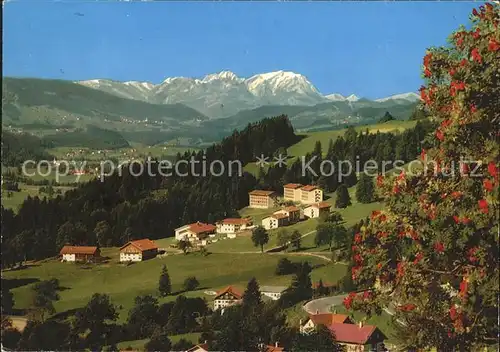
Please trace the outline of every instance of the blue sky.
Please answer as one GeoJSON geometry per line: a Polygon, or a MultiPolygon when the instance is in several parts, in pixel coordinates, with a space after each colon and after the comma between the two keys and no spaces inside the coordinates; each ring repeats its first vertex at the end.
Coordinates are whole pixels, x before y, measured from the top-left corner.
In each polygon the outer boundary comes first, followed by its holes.
{"type": "Polygon", "coordinates": [[[416,91],[421,84],[420,67],[426,47],[445,44],[449,34],[461,24],[466,24],[474,3],[468,2],[203,2],[85,2],[75,1],[57,2],[15,0],[4,4],[4,40],[3,75],[78,80],[97,78],[147,81],[158,83],[171,76],[202,77],[207,74],[229,69],[242,77],[269,71],[288,70],[303,74],[323,93],[353,94],[369,98],[377,98],[408,91],[416,91]]]}

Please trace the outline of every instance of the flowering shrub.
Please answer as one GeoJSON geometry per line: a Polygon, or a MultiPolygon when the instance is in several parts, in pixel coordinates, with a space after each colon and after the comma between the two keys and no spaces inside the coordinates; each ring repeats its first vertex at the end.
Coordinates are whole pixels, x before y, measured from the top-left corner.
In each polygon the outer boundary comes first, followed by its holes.
{"type": "Polygon", "coordinates": [[[394,307],[396,319],[405,323],[399,325],[400,333],[407,348],[423,349],[433,347],[443,351],[475,349],[495,342],[498,325],[497,319],[499,276],[497,257],[499,252],[499,220],[498,128],[500,121],[500,13],[498,5],[487,4],[472,12],[470,29],[462,27],[450,37],[450,46],[429,49],[423,60],[423,74],[426,84],[420,88],[422,104],[439,126],[433,135],[429,136],[432,148],[422,151],[421,158],[431,166],[431,160],[438,162],[440,166],[426,168],[419,175],[411,177],[402,174],[393,178],[377,178],[377,184],[386,201],[386,210],[374,212],[368,225],[355,235],[353,251],[355,265],[352,270],[352,276],[359,284],[373,288],[368,297],[348,296],[345,302],[347,308],[360,309],[369,314],[380,311],[383,307],[394,307]],[[470,164],[457,165],[460,158],[476,161],[470,164]]]}

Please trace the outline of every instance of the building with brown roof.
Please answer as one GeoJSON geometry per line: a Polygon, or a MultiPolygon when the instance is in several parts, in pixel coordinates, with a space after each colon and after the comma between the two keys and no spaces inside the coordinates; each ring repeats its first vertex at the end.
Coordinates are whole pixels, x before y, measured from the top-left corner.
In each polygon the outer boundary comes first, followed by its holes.
{"type": "Polygon", "coordinates": [[[300,210],[298,207],[294,206],[289,206],[284,208],[273,213],[274,214],[285,214],[288,218],[288,223],[291,224],[296,222],[300,220],[300,210]]]}
{"type": "Polygon", "coordinates": [[[194,346],[186,351],[187,352],[209,352],[208,345],[207,343],[202,343],[204,344],[199,344],[194,346]]]}
{"type": "Polygon", "coordinates": [[[289,224],[289,219],[287,215],[282,213],[277,213],[262,219],[262,226],[267,230],[274,229],[279,227],[286,226],[289,224]]]}
{"type": "Polygon", "coordinates": [[[323,199],[323,192],[319,187],[312,185],[306,185],[301,188],[301,197],[300,201],[305,204],[309,204],[321,202],[323,199]]]}
{"type": "Polygon", "coordinates": [[[325,313],[320,314],[310,314],[308,319],[304,323],[300,320],[300,332],[304,333],[308,333],[308,332],[313,330],[319,325],[324,325],[328,327],[332,324],[336,323],[347,324],[354,324],[354,321],[347,315],[343,314],[325,313]]]}
{"type": "Polygon", "coordinates": [[[236,290],[233,286],[229,286],[224,289],[218,292],[214,298],[214,310],[221,309],[231,306],[235,304],[239,304],[241,301],[243,296],[241,292],[237,288],[236,290]]]}
{"type": "Polygon", "coordinates": [[[245,230],[252,226],[252,220],[249,218],[227,218],[223,220],[216,223],[216,232],[223,234],[235,234],[245,230]]]}
{"type": "Polygon", "coordinates": [[[177,241],[183,240],[187,240],[193,243],[200,243],[212,234],[216,233],[216,226],[200,222],[196,222],[191,224],[185,225],[176,229],[175,230],[175,237],[177,241]]]}
{"type": "Polygon", "coordinates": [[[309,206],[304,209],[304,215],[309,218],[317,218],[330,213],[331,204],[330,204],[326,202],[318,202],[320,203],[315,203],[309,206]]]}
{"type": "Polygon", "coordinates": [[[344,346],[346,352],[362,352],[367,350],[376,351],[381,351],[385,350],[384,341],[387,337],[375,326],[371,325],[364,325],[361,323],[353,324],[334,323],[326,327],[334,334],[337,342],[344,346]]]}
{"type": "Polygon", "coordinates": [[[153,258],[157,255],[158,251],[158,247],[155,242],[146,238],[138,240],[130,241],[121,247],[120,248],[120,262],[136,262],[145,260],[153,258]]]}
{"type": "Polygon", "coordinates": [[[301,192],[300,188],[302,187],[302,184],[294,183],[288,183],[283,186],[284,199],[286,200],[300,202],[301,196],[301,192]]]}
{"type": "Polygon", "coordinates": [[[310,204],[320,202],[323,200],[323,192],[318,186],[312,185],[303,185],[295,183],[290,183],[283,186],[284,200],[286,200],[303,203],[304,204],[310,204]]]}
{"type": "Polygon", "coordinates": [[[60,250],[60,254],[62,257],[61,261],[66,262],[83,262],[96,261],[100,259],[100,249],[95,246],[72,246],[66,245],[60,250]]]}
{"type": "Polygon", "coordinates": [[[276,202],[276,195],[274,191],[254,190],[249,193],[249,208],[260,208],[265,209],[274,207],[276,202]]]}

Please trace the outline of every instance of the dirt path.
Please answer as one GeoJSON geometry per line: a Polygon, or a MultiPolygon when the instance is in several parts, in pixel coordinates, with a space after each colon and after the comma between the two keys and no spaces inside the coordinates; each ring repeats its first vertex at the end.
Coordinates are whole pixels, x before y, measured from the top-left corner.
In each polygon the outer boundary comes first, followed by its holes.
{"type": "Polygon", "coordinates": [[[27,318],[20,316],[7,316],[11,319],[13,327],[21,332],[23,331],[27,324],[27,318]]]}

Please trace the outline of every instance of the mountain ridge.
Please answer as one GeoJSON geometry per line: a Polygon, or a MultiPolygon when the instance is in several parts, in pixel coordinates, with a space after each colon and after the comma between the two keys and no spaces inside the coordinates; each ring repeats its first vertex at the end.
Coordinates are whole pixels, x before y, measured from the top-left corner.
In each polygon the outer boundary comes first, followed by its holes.
{"type": "MultiPolygon", "coordinates": [[[[290,71],[276,71],[256,74],[247,78],[237,76],[233,71],[224,70],[217,73],[206,74],[203,78],[177,77],[169,77],[157,84],[145,81],[129,81],[123,82],[106,79],[98,79],[75,81],[76,83],[112,94],[130,99],[140,100],[156,104],[166,104],[181,103],[194,109],[213,119],[228,117],[244,110],[254,109],[260,106],[277,105],[287,105],[310,106],[335,101],[356,102],[363,99],[353,94],[346,97],[340,94],[334,93],[327,95],[323,95],[306,76],[290,71]]],[[[420,98],[414,93],[403,93],[379,99],[375,101],[404,100],[413,102],[420,98]]]]}

